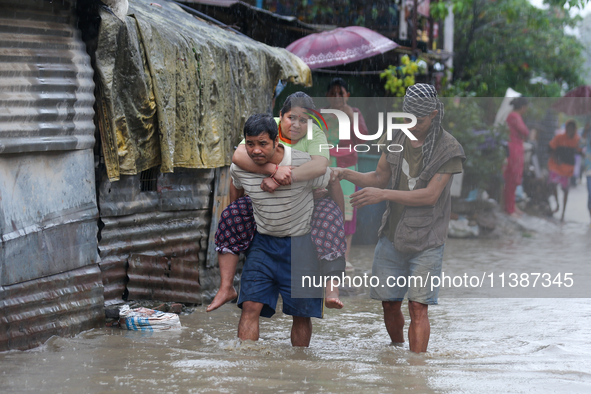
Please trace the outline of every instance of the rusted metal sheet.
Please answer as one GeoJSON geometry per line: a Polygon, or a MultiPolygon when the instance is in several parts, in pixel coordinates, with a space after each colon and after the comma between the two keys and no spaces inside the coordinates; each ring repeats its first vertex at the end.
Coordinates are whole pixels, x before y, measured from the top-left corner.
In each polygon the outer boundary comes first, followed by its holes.
{"type": "Polygon", "coordinates": [[[205,265],[208,235],[211,218],[210,201],[215,170],[205,170],[176,168],[174,173],[157,173],[155,182],[146,182],[142,175],[122,176],[120,181],[110,182],[104,171],[100,174],[99,189],[99,203],[102,226],[99,236],[100,267],[103,274],[106,302],[111,303],[121,300],[126,290],[127,282],[127,262],[131,254],[138,254],[187,259],[205,265]]]}
{"type": "Polygon", "coordinates": [[[143,299],[190,303],[201,303],[199,280],[199,262],[195,260],[189,260],[185,259],[133,254],[129,257],[127,274],[129,281],[127,285],[129,299],[143,299]]]}
{"type": "Polygon", "coordinates": [[[73,1],[17,0],[1,0],[0,5],[0,350],[34,347],[53,335],[72,335],[89,328],[98,327],[103,320],[103,287],[98,266],[97,235],[98,216],[94,170],[94,95],[93,70],[76,26],[73,1]]]}
{"type": "Polygon", "coordinates": [[[46,151],[80,150],[93,148],[94,144],[94,130],[93,117],[94,91],[93,72],[90,61],[76,26],[76,22],[70,1],[4,0],[0,3],[0,154],[46,151]]]}
{"type": "Polygon", "coordinates": [[[127,278],[126,274],[127,270],[126,263],[122,256],[117,255],[104,258],[101,258],[99,265],[101,272],[104,289],[104,293],[105,305],[109,305],[118,303],[122,301],[126,292],[127,278]]]}
{"type": "Polygon", "coordinates": [[[111,218],[101,218],[104,225],[99,243],[99,253],[101,257],[100,267],[103,274],[105,290],[105,300],[109,302],[120,300],[125,291],[127,279],[125,274],[127,261],[132,254],[147,254],[157,256],[176,257],[205,264],[208,233],[210,222],[210,210],[194,210],[192,211],[158,212],[158,211],[111,218]]]}
{"type": "Polygon", "coordinates": [[[29,0],[16,1],[9,0],[0,2],[0,285],[9,285],[97,263],[96,219],[98,215],[94,179],[93,147],[94,143],[93,106],[93,71],[76,27],[71,1],[54,2],[29,0]]]}
{"type": "Polygon", "coordinates": [[[26,349],[40,345],[53,335],[72,336],[82,331],[104,325],[104,309],[103,288],[100,271],[97,265],[93,264],[89,266],[51,276],[45,277],[8,286],[0,286],[0,351],[12,349],[26,349]]]}
{"type": "Polygon", "coordinates": [[[97,223],[98,213],[96,205],[93,158],[91,150],[27,154],[0,156],[0,285],[9,285],[63,272],[97,263],[98,259],[97,246],[97,223]]]}
{"type": "Polygon", "coordinates": [[[215,169],[207,170],[176,168],[174,173],[157,174],[156,188],[152,191],[142,191],[142,185],[141,174],[129,176],[122,176],[120,180],[115,182],[109,182],[105,171],[101,173],[99,183],[99,205],[102,217],[124,216],[137,213],[159,211],[163,212],[168,211],[193,210],[209,209],[212,184],[215,173],[215,169]]]}

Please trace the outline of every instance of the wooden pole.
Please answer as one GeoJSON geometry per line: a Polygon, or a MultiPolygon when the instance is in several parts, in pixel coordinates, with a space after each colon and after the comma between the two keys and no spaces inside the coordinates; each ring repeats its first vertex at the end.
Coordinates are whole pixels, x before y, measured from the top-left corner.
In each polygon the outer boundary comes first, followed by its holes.
{"type": "Polygon", "coordinates": [[[429,30],[428,47],[428,51],[431,50],[433,50],[434,36],[434,26],[435,22],[433,18],[434,17],[429,16],[429,20],[428,18],[429,24],[429,30]]]}
{"type": "Polygon", "coordinates": [[[414,55],[417,49],[417,25],[418,19],[417,15],[418,11],[418,0],[414,0],[413,3],[413,9],[412,22],[413,26],[412,37],[412,51],[414,55]]]}

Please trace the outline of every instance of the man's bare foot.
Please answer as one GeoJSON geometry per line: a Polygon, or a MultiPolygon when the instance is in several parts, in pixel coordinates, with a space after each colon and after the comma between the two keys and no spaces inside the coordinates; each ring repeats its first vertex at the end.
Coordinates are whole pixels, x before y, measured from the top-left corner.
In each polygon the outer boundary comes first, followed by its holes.
{"type": "Polygon", "coordinates": [[[329,284],[326,289],[325,300],[325,305],[327,308],[334,309],[341,309],[343,308],[343,304],[341,300],[339,298],[339,292],[338,287],[329,284]],[[332,291],[331,287],[333,287],[332,291]]]}
{"type": "Polygon", "coordinates": [[[517,212],[514,212],[512,213],[508,216],[515,218],[521,218],[522,216],[521,214],[517,212]]]}
{"type": "Polygon", "coordinates": [[[212,302],[207,306],[206,312],[210,312],[220,307],[226,303],[231,301],[237,298],[237,293],[234,287],[224,289],[220,288],[216,294],[212,302]]]}
{"type": "Polygon", "coordinates": [[[405,342],[391,342],[390,346],[399,347],[401,347],[405,346],[405,342]]]}

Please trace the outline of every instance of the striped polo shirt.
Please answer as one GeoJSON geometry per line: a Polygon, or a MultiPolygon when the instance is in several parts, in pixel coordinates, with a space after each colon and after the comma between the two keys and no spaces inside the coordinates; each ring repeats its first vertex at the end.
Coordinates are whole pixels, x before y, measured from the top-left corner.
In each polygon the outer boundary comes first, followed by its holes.
{"type": "MultiPolygon", "coordinates": [[[[310,223],[314,206],[312,188],[326,187],[330,178],[330,171],[329,167],[324,175],[308,181],[299,182],[285,186],[279,186],[272,194],[261,190],[260,184],[267,175],[253,173],[245,171],[233,163],[230,168],[230,173],[234,186],[239,189],[244,189],[245,194],[249,195],[252,201],[254,216],[257,226],[257,232],[277,237],[300,236],[307,234],[311,231],[310,223]]],[[[310,155],[280,144],[284,149],[284,156],[279,166],[299,166],[311,160],[310,155]]]]}

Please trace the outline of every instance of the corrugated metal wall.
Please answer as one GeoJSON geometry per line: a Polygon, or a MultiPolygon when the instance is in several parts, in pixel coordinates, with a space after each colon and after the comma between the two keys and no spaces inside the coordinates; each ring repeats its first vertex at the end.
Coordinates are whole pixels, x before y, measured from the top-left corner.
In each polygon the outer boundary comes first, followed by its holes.
{"type": "Polygon", "coordinates": [[[104,322],[103,295],[103,287],[99,267],[92,265],[63,273],[0,288],[0,315],[2,330],[0,330],[0,350],[15,349],[25,349],[35,347],[54,335],[75,335],[81,331],[101,326],[104,322]]]}
{"type": "Polygon", "coordinates": [[[94,174],[93,71],[76,27],[71,1],[17,0],[1,0],[0,6],[0,278],[0,350],[35,346],[55,334],[74,333],[100,324],[103,318],[102,285],[98,276],[96,192],[94,174]]]}
{"type": "Polygon", "coordinates": [[[131,255],[128,260],[128,267],[127,274],[129,281],[127,285],[129,299],[142,299],[180,302],[197,304],[201,302],[201,298],[199,282],[199,268],[194,259],[186,259],[141,255],[131,255]]]}
{"type": "MultiPolygon", "coordinates": [[[[102,226],[99,237],[100,268],[103,274],[103,281],[105,288],[105,300],[107,304],[121,300],[126,290],[128,258],[134,254],[176,258],[180,258],[196,270],[205,270],[207,245],[211,216],[210,201],[215,170],[200,170],[176,168],[174,173],[162,174],[158,172],[155,190],[142,190],[141,174],[130,176],[122,176],[118,182],[109,182],[105,170],[99,183],[99,203],[102,226]]],[[[148,269],[140,270],[133,273],[136,282],[145,284],[145,290],[153,288],[153,280],[149,278],[152,271],[148,269]]],[[[212,290],[217,280],[198,272],[202,290],[212,290]]],[[[170,301],[182,301],[188,299],[194,299],[195,287],[187,287],[185,296],[170,301]]],[[[133,290],[135,294],[143,293],[136,283],[133,290]]]]}
{"type": "Polygon", "coordinates": [[[75,18],[70,8],[69,1],[19,0],[3,0],[0,4],[0,85],[0,154],[14,153],[89,149],[94,146],[94,135],[93,112],[94,94],[93,71],[83,43],[75,26],[75,18]]]}

